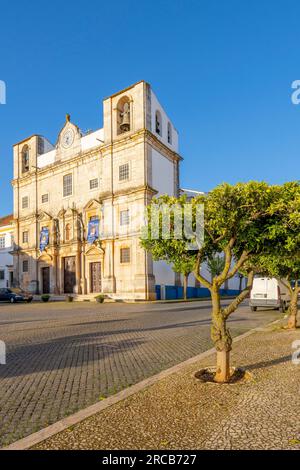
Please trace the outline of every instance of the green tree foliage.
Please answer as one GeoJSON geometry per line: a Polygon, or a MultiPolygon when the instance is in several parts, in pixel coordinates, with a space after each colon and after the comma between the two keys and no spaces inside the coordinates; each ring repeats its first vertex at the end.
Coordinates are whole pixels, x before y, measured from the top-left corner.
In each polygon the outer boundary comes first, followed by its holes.
{"type": "Polygon", "coordinates": [[[194,266],[194,273],[199,282],[210,290],[212,299],[212,320],[211,335],[217,351],[217,369],[215,380],[221,382],[228,381],[230,376],[230,353],[232,346],[232,339],[227,324],[228,318],[248,295],[251,289],[254,275],[254,270],[249,262],[252,257],[264,253],[271,253],[276,251],[277,236],[276,225],[283,214],[282,206],[277,211],[281,196],[281,186],[271,186],[263,182],[250,182],[233,185],[223,184],[217,187],[205,196],[199,196],[191,200],[193,229],[196,230],[196,212],[199,205],[204,205],[205,215],[203,224],[204,236],[203,243],[193,250],[188,249],[187,238],[178,239],[172,231],[174,227],[174,221],[187,202],[186,197],[176,198],[166,196],[160,197],[152,202],[151,206],[155,205],[161,207],[160,228],[164,226],[164,221],[169,209],[176,204],[176,209],[170,219],[171,235],[167,240],[160,233],[158,237],[152,237],[152,228],[153,222],[151,209],[148,215],[148,224],[143,233],[141,242],[143,247],[152,252],[154,259],[174,263],[176,259],[183,258],[189,259],[194,266]],[[221,307],[220,289],[224,282],[236,276],[246,264],[248,262],[246,273],[248,280],[246,288],[226,307],[221,307]],[[220,255],[224,258],[224,266],[221,272],[208,279],[201,273],[201,267],[208,259],[220,255]]]}
{"type": "Polygon", "coordinates": [[[291,182],[283,185],[280,190],[281,194],[270,206],[270,214],[276,218],[276,224],[272,224],[269,228],[269,238],[274,241],[276,245],[276,250],[269,252],[264,252],[252,258],[248,263],[248,269],[251,265],[255,272],[271,277],[274,277],[281,280],[290,291],[291,299],[289,310],[288,329],[297,328],[298,300],[298,296],[300,292],[300,287],[299,283],[300,275],[300,187],[298,182],[291,182]]]}
{"type": "Polygon", "coordinates": [[[208,259],[207,263],[208,271],[210,272],[212,280],[215,276],[216,276],[221,274],[224,269],[225,265],[225,261],[223,257],[219,255],[214,255],[216,256],[210,256],[208,259]]]}

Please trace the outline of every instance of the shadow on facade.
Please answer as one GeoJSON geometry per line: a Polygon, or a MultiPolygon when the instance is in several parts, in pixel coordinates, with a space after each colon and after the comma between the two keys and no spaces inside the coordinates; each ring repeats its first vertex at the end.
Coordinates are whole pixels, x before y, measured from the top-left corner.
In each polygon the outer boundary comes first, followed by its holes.
{"type": "MultiPolygon", "coordinates": [[[[90,281],[90,275],[86,276],[83,272],[82,261],[82,253],[67,253],[66,256],[60,257],[57,253],[53,253],[53,247],[50,248],[33,256],[30,255],[28,251],[25,252],[22,248],[15,245],[13,252],[14,258],[14,278],[13,287],[18,287],[34,294],[50,294],[54,295],[75,294],[80,294],[94,291],[87,285],[90,281]]],[[[101,292],[101,272],[102,260],[99,253],[99,261],[88,264],[88,268],[93,271],[93,279],[95,284],[99,290],[95,291],[95,295],[101,292]],[[99,279],[94,280],[98,275],[99,279]]],[[[31,251],[35,252],[35,248],[31,251]]]]}

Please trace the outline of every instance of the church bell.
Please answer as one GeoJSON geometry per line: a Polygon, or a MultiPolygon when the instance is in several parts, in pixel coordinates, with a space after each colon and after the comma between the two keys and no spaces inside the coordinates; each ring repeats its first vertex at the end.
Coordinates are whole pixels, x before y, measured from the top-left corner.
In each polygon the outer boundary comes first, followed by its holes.
{"type": "Polygon", "coordinates": [[[120,124],[120,128],[122,132],[125,132],[130,130],[130,114],[129,105],[130,104],[126,103],[124,104],[123,113],[121,113],[121,117],[122,119],[120,124]]]}

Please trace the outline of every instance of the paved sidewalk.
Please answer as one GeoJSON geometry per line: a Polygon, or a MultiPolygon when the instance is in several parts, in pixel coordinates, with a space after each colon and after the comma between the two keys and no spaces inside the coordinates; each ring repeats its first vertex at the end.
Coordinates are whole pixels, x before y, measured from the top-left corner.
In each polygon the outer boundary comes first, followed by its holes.
{"type": "Polygon", "coordinates": [[[300,450],[300,425],[299,418],[300,396],[300,366],[293,365],[291,359],[293,341],[300,339],[300,331],[289,332],[277,329],[273,325],[243,339],[234,345],[233,364],[246,367],[253,376],[253,380],[233,385],[202,384],[193,376],[201,367],[214,364],[215,357],[213,355],[162,380],[149,388],[113,405],[100,413],[47,440],[35,447],[39,449],[291,449],[300,450]]]}

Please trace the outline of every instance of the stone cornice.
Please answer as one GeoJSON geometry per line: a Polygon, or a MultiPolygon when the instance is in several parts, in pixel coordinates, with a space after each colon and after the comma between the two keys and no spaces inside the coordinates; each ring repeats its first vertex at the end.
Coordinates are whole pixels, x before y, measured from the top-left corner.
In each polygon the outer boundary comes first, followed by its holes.
{"type": "Polygon", "coordinates": [[[73,168],[81,164],[83,164],[88,160],[97,160],[100,154],[104,156],[109,152],[121,150],[130,143],[135,144],[139,142],[141,143],[144,141],[148,143],[172,161],[180,161],[184,159],[177,153],[172,150],[159,140],[153,133],[146,129],[142,129],[121,139],[117,140],[112,143],[101,145],[83,153],[82,152],[69,159],[55,162],[36,171],[32,171],[21,177],[11,180],[12,186],[16,186],[19,182],[19,186],[27,185],[36,181],[36,175],[40,179],[45,175],[47,176],[50,171],[53,174],[61,173],[68,169],[73,168]]]}

